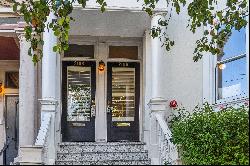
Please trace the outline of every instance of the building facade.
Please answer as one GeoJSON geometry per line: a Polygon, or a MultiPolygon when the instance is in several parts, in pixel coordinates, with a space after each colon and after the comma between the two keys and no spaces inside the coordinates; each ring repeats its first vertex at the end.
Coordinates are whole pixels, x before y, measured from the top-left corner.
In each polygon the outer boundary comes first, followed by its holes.
{"type": "MultiPolygon", "coordinates": [[[[162,120],[172,111],[169,105],[169,101],[176,100],[179,106],[191,110],[197,105],[201,105],[206,102],[216,105],[248,101],[249,93],[249,45],[249,32],[248,28],[235,35],[235,40],[240,41],[243,46],[236,52],[229,51],[225,58],[221,59],[206,53],[201,61],[195,63],[192,58],[196,40],[202,37],[203,32],[206,27],[200,29],[194,34],[186,28],[188,18],[187,11],[183,10],[179,15],[173,15],[166,33],[175,40],[175,45],[168,53],[159,39],[153,39],[150,34],[150,29],[158,25],[158,20],[167,17],[167,6],[163,0],[159,2],[152,17],[141,11],[142,1],[130,0],[119,2],[107,0],[107,11],[102,14],[94,0],[90,0],[84,10],[76,4],[72,15],[76,20],[71,26],[69,43],[71,48],[62,55],[58,55],[53,51],[53,47],[56,43],[57,39],[51,30],[46,30],[43,35],[44,43],[43,49],[44,55],[42,61],[35,66],[28,54],[30,44],[25,40],[23,29],[25,25],[22,17],[13,13],[11,6],[6,0],[1,4],[0,11],[0,130],[0,149],[6,149],[1,155],[0,163],[10,164],[15,161],[23,164],[32,163],[41,163],[54,164],[56,159],[56,152],[60,143],[71,142],[95,142],[99,143],[114,142],[144,142],[152,164],[161,164],[162,160],[160,150],[168,145],[162,144],[169,130],[162,120]],[[165,135],[163,140],[159,139],[159,126],[165,135]],[[240,69],[238,73],[230,74],[236,65],[240,69]],[[221,71],[224,65],[225,70],[221,71]],[[3,148],[8,144],[8,148],[3,148]]],[[[49,21],[56,17],[50,14],[49,21]]],[[[236,44],[232,42],[228,47],[232,47],[236,44]]],[[[172,155],[177,159],[176,154],[173,150],[172,155]]]]}

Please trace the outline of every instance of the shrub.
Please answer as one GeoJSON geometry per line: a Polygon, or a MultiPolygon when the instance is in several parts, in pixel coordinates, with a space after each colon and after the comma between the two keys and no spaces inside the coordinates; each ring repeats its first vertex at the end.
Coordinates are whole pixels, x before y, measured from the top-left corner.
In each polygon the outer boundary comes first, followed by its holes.
{"type": "Polygon", "coordinates": [[[239,108],[226,108],[218,112],[213,111],[212,107],[207,104],[203,106],[205,107],[195,109],[194,113],[183,116],[180,118],[175,118],[171,126],[173,143],[181,146],[181,158],[183,163],[187,165],[191,165],[195,164],[202,165],[248,165],[249,163],[249,108],[243,106],[239,108]]]}

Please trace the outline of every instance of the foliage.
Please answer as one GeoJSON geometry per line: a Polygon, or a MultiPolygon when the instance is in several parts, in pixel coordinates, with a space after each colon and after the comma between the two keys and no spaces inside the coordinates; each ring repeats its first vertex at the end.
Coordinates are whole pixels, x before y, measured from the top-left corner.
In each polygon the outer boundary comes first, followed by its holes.
{"type": "MultiPolygon", "coordinates": [[[[31,42],[31,47],[29,50],[29,55],[32,56],[33,62],[36,63],[41,59],[43,54],[42,47],[44,43],[42,37],[42,33],[48,28],[52,28],[54,35],[58,37],[58,41],[57,45],[53,47],[53,51],[60,54],[69,48],[68,43],[69,38],[70,22],[75,19],[69,16],[73,10],[73,3],[77,2],[85,8],[87,0],[30,0],[22,1],[21,3],[14,0],[14,4],[13,9],[16,12],[20,12],[24,17],[24,19],[27,24],[25,28],[25,34],[26,40],[31,42]],[[58,18],[51,21],[47,20],[48,16],[52,13],[58,18]]],[[[101,5],[101,11],[104,12],[107,5],[104,0],[97,0],[96,2],[101,5]]]]}
{"type": "MultiPolygon", "coordinates": [[[[204,32],[204,36],[196,42],[196,47],[194,51],[194,61],[201,59],[204,51],[209,52],[215,55],[223,55],[223,47],[227,39],[231,34],[233,29],[240,30],[247,25],[246,17],[248,13],[247,0],[227,0],[226,6],[224,9],[216,10],[217,4],[221,2],[220,0],[194,0],[187,5],[188,10],[188,14],[190,17],[188,25],[187,25],[194,34],[197,29],[203,26],[208,27],[204,32]]],[[[35,63],[39,61],[42,57],[42,47],[44,43],[42,37],[42,33],[48,28],[52,28],[55,34],[58,38],[58,44],[52,49],[56,52],[61,53],[68,49],[69,32],[70,28],[70,22],[75,19],[69,16],[73,10],[73,3],[78,2],[84,9],[88,0],[26,0],[20,3],[13,0],[15,3],[13,7],[13,10],[23,15],[25,21],[28,25],[25,29],[26,39],[31,42],[31,47],[29,51],[29,55],[32,56],[35,63]],[[52,22],[47,22],[47,17],[50,13],[54,13],[58,18],[51,21],[52,22]]],[[[154,38],[158,37],[162,42],[167,51],[170,51],[171,47],[176,43],[170,38],[166,32],[173,13],[175,11],[178,15],[181,11],[181,6],[186,7],[187,4],[187,0],[166,0],[169,11],[166,11],[166,20],[158,20],[159,25],[151,28],[151,36],[154,38]],[[166,31],[163,31],[164,27],[166,31]]],[[[144,4],[141,8],[151,16],[154,14],[154,10],[159,0],[144,0],[144,4]]],[[[95,0],[100,6],[100,10],[104,13],[107,3],[103,0],[95,0]]]]}
{"type": "Polygon", "coordinates": [[[181,146],[181,158],[184,163],[188,165],[190,164],[207,165],[248,165],[249,163],[249,107],[243,106],[239,108],[235,108],[231,107],[222,109],[221,111],[215,112],[211,106],[206,104],[201,108],[197,107],[194,112],[195,113],[185,115],[178,119],[174,120],[171,127],[173,136],[173,143],[181,146]]]}
{"type": "MultiPolygon", "coordinates": [[[[196,62],[202,58],[204,52],[209,52],[214,55],[218,55],[223,56],[223,48],[227,40],[231,35],[233,30],[237,30],[239,31],[247,26],[246,16],[248,16],[248,12],[247,0],[227,0],[224,8],[218,9],[218,4],[224,3],[220,0],[193,0],[187,5],[188,10],[188,14],[190,17],[188,25],[187,25],[194,34],[197,29],[203,26],[205,27],[204,34],[202,38],[196,41],[196,47],[194,51],[194,55],[193,60],[196,62]]],[[[186,6],[188,1],[189,0],[166,0],[170,10],[168,15],[169,19],[162,21],[163,20],[158,21],[160,26],[164,21],[164,25],[167,29],[169,22],[172,15],[172,9],[175,8],[176,13],[179,14],[181,6],[186,6]]],[[[151,16],[158,0],[144,0],[148,8],[144,7],[146,12],[151,16]]],[[[153,28],[154,37],[160,37],[161,29],[158,26],[157,31],[153,28]],[[155,31],[159,33],[154,33],[155,31]]],[[[170,50],[170,46],[174,46],[167,43],[171,43],[170,39],[166,38],[165,43],[167,50],[170,50]]]]}

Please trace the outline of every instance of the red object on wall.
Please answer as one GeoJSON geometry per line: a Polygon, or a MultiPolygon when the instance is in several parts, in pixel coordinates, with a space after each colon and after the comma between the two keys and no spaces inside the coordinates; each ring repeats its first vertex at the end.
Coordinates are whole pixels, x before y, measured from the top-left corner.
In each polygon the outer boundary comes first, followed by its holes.
{"type": "Polygon", "coordinates": [[[176,100],[173,100],[171,101],[169,106],[171,107],[169,108],[174,108],[178,107],[178,104],[176,100]]]}

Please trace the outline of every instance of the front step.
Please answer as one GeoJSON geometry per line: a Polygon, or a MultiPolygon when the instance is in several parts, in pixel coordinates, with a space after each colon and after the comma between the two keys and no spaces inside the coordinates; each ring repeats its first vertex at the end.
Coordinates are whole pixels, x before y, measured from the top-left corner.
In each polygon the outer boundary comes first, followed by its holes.
{"type": "Polygon", "coordinates": [[[57,158],[56,165],[150,165],[150,161],[148,157],[148,152],[144,150],[145,143],[135,142],[122,142],[100,143],[70,143],[62,143],[58,146],[60,147],[57,153],[57,158]]]}
{"type": "Polygon", "coordinates": [[[150,160],[144,161],[119,161],[121,160],[116,161],[112,160],[114,161],[56,161],[56,165],[149,165],[151,164],[150,160]]]}

